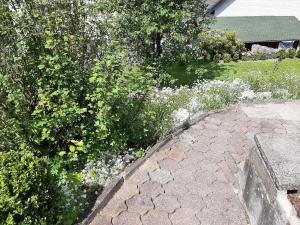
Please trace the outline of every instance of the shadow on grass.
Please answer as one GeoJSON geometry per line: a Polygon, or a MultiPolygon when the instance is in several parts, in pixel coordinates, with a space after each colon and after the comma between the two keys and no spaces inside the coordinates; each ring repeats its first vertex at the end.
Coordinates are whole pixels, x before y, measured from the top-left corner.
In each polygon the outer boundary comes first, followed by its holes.
{"type": "Polygon", "coordinates": [[[230,66],[222,64],[211,63],[199,62],[192,62],[194,63],[186,64],[172,64],[166,65],[163,67],[164,71],[171,75],[176,81],[174,85],[175,86],[187,85],[190,86],[198,80],[202,80],[206,79],[207,80],[214,79],[223,75],[229,70],[230,70],[230,66]]]}

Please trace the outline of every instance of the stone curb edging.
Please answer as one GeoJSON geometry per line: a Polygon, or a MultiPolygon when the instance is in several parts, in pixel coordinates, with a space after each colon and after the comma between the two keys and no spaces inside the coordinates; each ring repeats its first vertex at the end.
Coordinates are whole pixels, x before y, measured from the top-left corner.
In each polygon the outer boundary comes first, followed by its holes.
{"type": "Polygon", "coordinates": [[[75,225],[89,225],[100,211],[104,208],[109,201],[114,195],[121,187],[125,180],[129,178],[141,165],[157,151],[169,142],[172,138],[177,136],[184,132],[185,130],[194,125],[200,121],[213,114],[218,113],[224,112],[236,107],[238,105],[233,105],[223,109],[209,112],[200,114],[200,113],[193,116],[189,118],[180,125],[171,130],[168,135],[161,139],[158,143],[151,147],[145,152],[147,152],[145,156],[137,160],[125,169],[124,173],[122,175],[118,176],[109,183],[102,193],[97,199],[91,212],[85,219],[75,225]]]}
{"type": "Polygon", "coordinates": [[[105,188],[101,195],[99,196],[98,197],[91,211],[85,219],[78,223],[75,224],[77,225],[87,225],[91,223],[92,221],[100,211],[102,209],[103,209],[113,196],[120,188],[124,182],[124,178],[120,176],[119,177],[115,177],[105,188]]]}

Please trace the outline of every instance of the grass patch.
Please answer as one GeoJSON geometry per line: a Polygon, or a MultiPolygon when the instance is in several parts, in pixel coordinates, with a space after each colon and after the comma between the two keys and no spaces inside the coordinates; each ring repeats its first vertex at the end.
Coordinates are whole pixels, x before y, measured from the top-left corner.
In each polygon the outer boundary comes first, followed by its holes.
{"type": "Polygon", "coordinates": [[[188,65],[168,65],[164,67],[164,70],[176,79],[175,86],[186,85],[191,86],[196,80],[203,79],[233,80],[236,78],[246,79],[250,72],[260,72],[263,74],[280,74],[285,73],[294,74],[300,77],[300,59],[286,59],[278,63],[277,67],[275,67],[276,63],[276,60],[255,61],[251,61],[233,62],[220,64],[206,63],[202,62],[198,63],[192,63],[188,65]]]}

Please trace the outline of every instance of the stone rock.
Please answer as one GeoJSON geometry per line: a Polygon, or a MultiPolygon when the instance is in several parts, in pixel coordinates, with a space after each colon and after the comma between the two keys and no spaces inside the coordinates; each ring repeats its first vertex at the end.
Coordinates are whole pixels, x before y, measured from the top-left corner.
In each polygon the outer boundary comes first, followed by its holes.
{"type": "Polygon", "coordinates": [[[243,172],[240,178],[241,193],[240,197],[244,204],[252,225],[284,225],[288,224],[292,225],[296,225],[300,224],[300,220],[297,217],[297,213],[289,201],[287,194],[291,190],[295,191],[299,190],[300,178],[299,168],[300,169],[299,161],[300,157],[300,136],[295,135],[268,133],[260,133],[255,136],[256,147],[251,150],[249,157],[245,162],[243,172]]]}
{"type": "Polygon", "coordinates": [[[252,44],[251,52],[260,53],[264,53],[268,54],[273,53],[279,51],[276,49],[272,48],[256,44],[254,44],[253,46],[252,44]]]}
{"type": "Polygon", "coordinates": [[[273,134],[263,133],[255,136],[258,148],[266,166],[276,186],[280,190],[299,190],[300,188],[300,136],[291,134],[273,134]]]}
{"type": "Polygon", "coordinates": [[[152,181],[153,181],[157,182],[161,184],[165,184],[172,180],[173,178],[169,171],[161,170],[162,169],[158,169],[154,171],[149,174],[152,181]]]}

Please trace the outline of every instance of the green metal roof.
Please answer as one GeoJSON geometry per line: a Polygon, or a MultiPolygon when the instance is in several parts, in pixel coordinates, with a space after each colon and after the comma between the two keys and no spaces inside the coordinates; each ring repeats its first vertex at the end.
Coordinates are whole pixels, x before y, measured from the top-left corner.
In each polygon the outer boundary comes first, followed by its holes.
{"type": "Polygon", "coordinates": [[[296,40],[300,40],[300,21],[296,17],[284,16],[256,16],[252,17],[217,17],[216,22],[213,26],[214,29],[219,29],[236,32],[238,37],[245,42],[270,42],[275,41],[296,40]]]}

